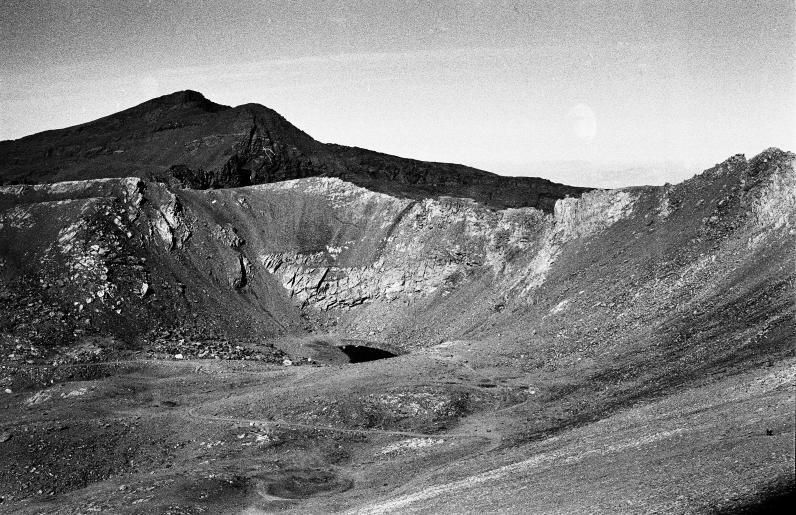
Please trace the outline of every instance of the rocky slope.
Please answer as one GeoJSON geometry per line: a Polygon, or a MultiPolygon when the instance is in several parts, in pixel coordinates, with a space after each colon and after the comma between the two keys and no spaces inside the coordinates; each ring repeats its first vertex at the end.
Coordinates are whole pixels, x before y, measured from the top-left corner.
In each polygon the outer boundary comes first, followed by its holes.
{"type": "MultiPolygon", "coordinates": [[[[38,341],[56,334],[65,339],[88,331],[130,340],[156,330],[177,330],[186,338],[199,333],[255,339],[306,330],[335,331],[350,337],[373,339],[407,348],[470,335],[489,336],[503,326],[511,334],[546,330],[569,312],[584,313],[592,321],[567,322],[565,330],[581,339],[606,321],[644,331],[662,314],[668,327],[676,317],[710,316],[705,304],[723,295],[725,285],[747,280],[745,269],[765,278],[769,261],[759,262],[761,254],[781,255],[777,266],[786,266],[787,247],[792,241],[793,190],[790,154],[772,150],[748,162],[738,156],[678,186],[588,192],[578,199],[559,199],[552,214],[529,207],[494,211],[471,200],[449,198],[414,200],[369,191],[336,178],[314,178],[219,190],[172,189],[163,184],[130,178],[5,187],[0,190],[0,233],[4,242],[3,266],[7,327],[38,341]],[[614,314],[627,309],[626,319],[618,322],[614,314]],[[142,318],[159,323],[142,325],[142,318]]],[[[785,277],[764,287],[788,288],[785,277]]]]}
{"type": "Polygon", "coordinates": [[[337,177],[370,189],[408,198],[436,197],[443,195],[472,198],[496,208],[533,206],[550,211],[557,199],[578,194],[586,189],[556,184],[543,179],[522,177],[508,178],[460,165],[424,162],[387,155],[363,149],[319,143],[272,110],[258,104],[247,104],[233,108],[213,103],[196,91],[182,91],[154,99],[129,109],[92,122],[64,129],[44,132],[12,141],[0,141],[0,184],[36,183],[133,176],[158,180],[177,186],[202,189],[234,187],[315,176],[337,177]]]}

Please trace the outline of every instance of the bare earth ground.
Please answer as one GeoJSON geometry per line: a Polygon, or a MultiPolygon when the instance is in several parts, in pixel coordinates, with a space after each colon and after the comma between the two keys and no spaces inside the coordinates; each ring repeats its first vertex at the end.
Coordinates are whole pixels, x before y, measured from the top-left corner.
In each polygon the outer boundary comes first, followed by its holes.
{"type": "Polygon", "coordinates": [[[412,355],[354,365],[283,367],[246,362],[202,361],[129,361],[96,366],[113,375],[82,381],[89,366],[75,366],[74,375],[45,389],[30,389],[4,395],[2,474],[6,507],[24,513],[48,512],[71,513],[104,512],[210,513],[247,511],[456,512],[523,511],[543,513],[709,512],[751,505],[793,483],[794,385],[796,362],[791,358],[762,369],[727,377],[620,410],[601,420],[569,428],[534,442],[511,443],[531,425],[555,424],[560,406],[550,397],[545,379],[537,376],[493,377],[470,367],[451,345],[412,355]]]}

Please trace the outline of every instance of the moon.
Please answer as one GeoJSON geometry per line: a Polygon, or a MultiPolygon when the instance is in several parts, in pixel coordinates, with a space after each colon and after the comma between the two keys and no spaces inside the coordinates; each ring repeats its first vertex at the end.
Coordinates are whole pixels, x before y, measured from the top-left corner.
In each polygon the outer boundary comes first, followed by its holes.
{"type": "Polygon", "coordinates": [[[596,117],[594,111],[586,104],[580,103],[570,108],[566,116],[570,132],[575,139],[584,144],[590,144],[594,140],[596,133],[596,117]]]}

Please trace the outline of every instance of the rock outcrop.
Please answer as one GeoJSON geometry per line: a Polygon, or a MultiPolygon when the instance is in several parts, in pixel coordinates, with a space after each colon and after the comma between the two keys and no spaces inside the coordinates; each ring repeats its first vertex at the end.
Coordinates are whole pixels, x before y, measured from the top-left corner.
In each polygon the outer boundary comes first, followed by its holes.
{"type": "Polygon", "coordinates": [[[0,189],[0,234],[5,243],[3,267],[5,296],[16,310],[9,334],[38,339],[35,327],[49,327],[59,334],[112,333],[118,336],[150,334],[153,327],[256,339],[312,329],[390,342],[398,347],[414,346],[473,333],[493,334],[498,327],[595,308],[584,321],[602,310],[631,310],[643,305],[645,313],[699,302],[694,289],[706,281],[721,284],[740,261],[751,264],[758,254],[792,247],[795,211],[793,155],[772,149],[750,161],[736,157],[680,185],[588,192],[579,198],[559,199],[551,214],[531,207],[494,210],[468,199],[445,198],[416,200],[374,192],[336,178],[311,178],[221,190],[172,189],[162,184],[132,178],[7,187],[0,189]]]}

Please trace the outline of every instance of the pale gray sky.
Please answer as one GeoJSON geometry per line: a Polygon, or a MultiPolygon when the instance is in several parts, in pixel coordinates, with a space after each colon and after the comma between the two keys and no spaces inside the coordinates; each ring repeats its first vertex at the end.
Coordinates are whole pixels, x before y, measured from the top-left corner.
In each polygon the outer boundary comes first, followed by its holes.
{"type": "Polygon", "coordinates": [[[794,1],[540,1],[234,1],[5,1],[0,8],[0,140],[87,121],[176,90],[195,89],[217,102],[232,105],[255,102],[267,105],[319,140],[358,146],[419,159],[459,162],[501,173],[538,175],[547,162],[587,162],[597,167],[656,166],[662,182],[677,174],[678,164],[695,170],[737,153],[753,154],[771,145],[793,150],[796,103],[794,1]]]}

